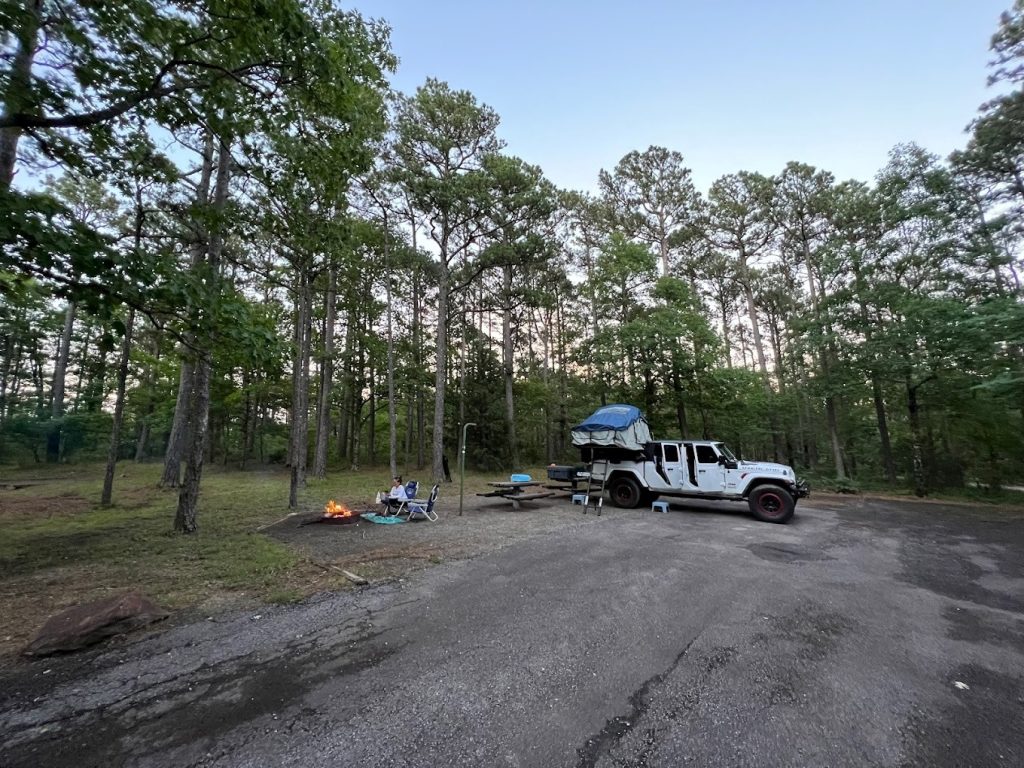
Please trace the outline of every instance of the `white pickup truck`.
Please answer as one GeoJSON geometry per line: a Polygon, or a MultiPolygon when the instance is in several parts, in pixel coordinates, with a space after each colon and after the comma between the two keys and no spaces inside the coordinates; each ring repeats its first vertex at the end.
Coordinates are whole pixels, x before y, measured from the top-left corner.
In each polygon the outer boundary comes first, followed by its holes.
{"type": "Polygon", "coordinates": [[[637,407],[626,404],[616,403],[601,407],[580,424],[572,428],[572,443],[580,449],[582,459],[590,468],[590,489],[596,484],[607,489],[613,503],[620,507],[631,508],[650,503],[659,496],[724,500],[747,500],[752,514],[761,521],[784,523],[793,516],[797,499],[809,495],[807,485],[797,478],[792,468],[775,463],[739,461],[722,442],[702,440],[653,440],[645,418],[637,407]]]}
{"type": "Polygon", "coordinates": [[[783,524],[793,516],[797,499],[810,495],[807,485],[797,478],[793,469],[780,463],[739,461],[724,443],[712,441],[673,440],[646,442],[642,457],[600,458],[601,450],[592,459],[592,485],[603,482],[613,503],[619,507],[632,508],[649,503],[659,496],[729,500],[747,500],[751,512],[758,520],[783,524]]]}

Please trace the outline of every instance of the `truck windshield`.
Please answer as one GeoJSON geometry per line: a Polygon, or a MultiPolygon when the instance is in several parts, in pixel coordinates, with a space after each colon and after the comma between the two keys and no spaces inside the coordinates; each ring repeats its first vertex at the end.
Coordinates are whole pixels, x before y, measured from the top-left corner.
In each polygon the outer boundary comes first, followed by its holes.
{"type": "Polygon", "coordinates": [[[726,457],[726,459],[733,462],[738,461],[734,455],[724,443],[716,443],[715,447],[720,454],[726,457]]]}

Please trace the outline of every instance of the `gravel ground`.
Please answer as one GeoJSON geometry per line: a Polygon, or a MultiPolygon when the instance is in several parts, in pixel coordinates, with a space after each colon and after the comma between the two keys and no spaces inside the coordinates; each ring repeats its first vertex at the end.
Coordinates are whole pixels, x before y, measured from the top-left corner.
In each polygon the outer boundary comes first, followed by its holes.
{"type": "MultiPolygon", "coordinates": [[[[372,580],[399,578],[414,570],[445,561],[467,559],[512,545],[531,538],[545,536],[558,531],[581,529],[602,520],[637,515],[636,511],[603,506],[598,516],[592,507],[584,514],[580,505],[573,506],[568,497],[561,494],[524,503],[515,511],[509,501],[470,494],[464,497],[463,514],[459,516],[457,487],[445,486],[434,506],[439,518],[437,522],[421,521],[392,525],[377,524],[365,521],[348,525],[305,524],[321,518],[319,513],[295,515],[268,528],[263,532],[294,547],[316,562],[342,567],[372,580]]],[[[747,506],[729,503],[727,507],[742,510],[747,506]]]]}
{"type": "Polygon", "coordinates": [[[0,677],[0,765],[4,768],[179,768],[277,768],[496,766],[549,768],[803,767],[983,768],[1024,766],[1024,512],[963,505],[817,497],[802,505],[790,525],[755,523],[739,505],[689,504],[666,513],[609,510],[599,519],[561,501],[518,512],[483,499],[460,519],[450,512],[437,524],[335,527],[282,522],[273,531],[325,560],[388,567],[369,587],[316,596],[297,605],[219,614],[73,657],[26,662],[0,677]],[[436,548],[437,566],[412,554],[427,544],[436,548]]]}

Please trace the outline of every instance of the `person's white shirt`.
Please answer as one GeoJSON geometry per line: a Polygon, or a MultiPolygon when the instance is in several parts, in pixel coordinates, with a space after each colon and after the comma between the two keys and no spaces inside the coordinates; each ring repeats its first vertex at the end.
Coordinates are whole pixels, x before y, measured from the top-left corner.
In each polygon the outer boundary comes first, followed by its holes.
{"type": "Polygon", "coordinates": [[[388,497],[392,500],[402,501],[409,500],[404,485],[400,485],[391,488],[388,497]]]}

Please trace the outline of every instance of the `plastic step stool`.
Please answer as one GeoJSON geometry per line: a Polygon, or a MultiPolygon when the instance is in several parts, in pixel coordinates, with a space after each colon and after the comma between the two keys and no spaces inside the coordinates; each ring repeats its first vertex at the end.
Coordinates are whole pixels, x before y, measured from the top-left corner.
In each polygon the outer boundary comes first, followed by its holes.
{"type": "Polygon", "coordinates": [[[651,511],[660,511],[663,513],[667,513],[669,508],[669,503],[666,501],[660,500],[656,500],[652,502],[651,511]]]}
{"type": "Polygon", "coordinates": [[[573,494],[571,498],[571,503],[574,505],[586,505],[587,501],[587,494],[573,494]]]}

